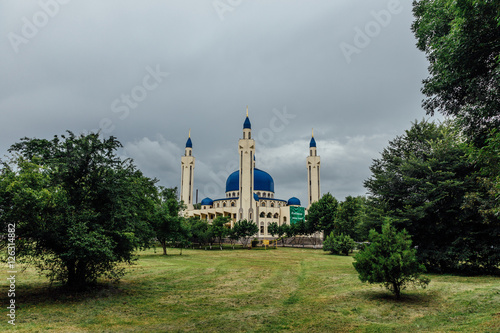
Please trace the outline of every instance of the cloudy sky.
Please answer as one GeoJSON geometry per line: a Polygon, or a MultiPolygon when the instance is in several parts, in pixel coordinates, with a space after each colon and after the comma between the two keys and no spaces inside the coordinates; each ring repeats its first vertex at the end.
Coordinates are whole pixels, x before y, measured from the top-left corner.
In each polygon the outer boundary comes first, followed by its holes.
{"type": "Polygon", "coordinates": [[[410,127],[412,121],[426,117],[421,107],[421,82],[427,75],[427,62],[423,53],[417,50],[410,28],[412,22],[411,1],[383,0],[119,0],[46,0],[34,1],[2,0],[0,4],[0,156],[6,154],[9,146],[23,137],[51,138],[68,130],[79,133],[101,129],[102,135],[115,135],[124,145],[121,155],[131,157],[146,176],[158,178],[160,185],[172,187],[180,185],[180,160],[190,128],[196,162],[194,187],[200,191],[199,200],[206,196],[223,198],[227,174],[237,169],[237,143],[240,138],[247,104],[256,145],[257,166],[273,175],[277,197],[287,199],[294,195],[307,204],[306,157],[313,127],[321,160],[321,191],[331,193],[341,201],[346,195],[364,195],[363,181],[370,176],[369,166],[391,139],[410,127]]]}

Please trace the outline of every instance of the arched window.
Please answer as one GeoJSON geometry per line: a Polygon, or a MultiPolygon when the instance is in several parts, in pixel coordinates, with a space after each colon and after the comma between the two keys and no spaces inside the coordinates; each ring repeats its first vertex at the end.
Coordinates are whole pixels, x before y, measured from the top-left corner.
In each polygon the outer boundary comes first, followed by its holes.
{"type": "Polygon", "coordinates": [[[259,192],[256,193],[258,197],[261,197],[261,193],[259,192]]]}
{"type": "Polygon", "coordinates": [[[231,202],[231,207],[234,207],[235,206],[235,202],[231,202]]]}
{"type": "Polygon", "coordinates": [[[283,222],[286,223],[287,219],[285,215],[283,218],[283,222]]]}
{"type": "Polygon", "coordinates": [[[224,207],[226,207],[226,203],[224,201],[223,206],[224,207]]]}
{"type": "Polygon", "coordinates": [[[263,212],[261,212],[260,215],[261,218],[264,218],[265,217],[265,213],[263,212]]]}
{"type": "Polygon", "coordinates": [[[274,203],[270,203],[272,204],[269,206],[274,207],[274,203]]]}
{"type": "Polygon", "coordinates": [[[265,207],[266,205],[267,204],[263,201],[261,204],[262,207],[265,207]]]}
{"type": "Polygon", "coordinates": [[[274,218],[278,218],[278,213],[275,213],[274,216],[274,218]]]}
{"type": "Polygon", "coordinates": [[[272,218],[272,214],[270,212],[267,214],[267,218],[272,218]]]}

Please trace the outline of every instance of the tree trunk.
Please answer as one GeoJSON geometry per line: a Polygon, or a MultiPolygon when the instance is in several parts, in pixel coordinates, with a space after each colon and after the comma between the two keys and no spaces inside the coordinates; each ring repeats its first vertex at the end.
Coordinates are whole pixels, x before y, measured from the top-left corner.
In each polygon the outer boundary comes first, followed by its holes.
{"type": "Polygon", "coordinates": [[[68,276],[67,287],[74,290],[80,290],[84,289],[87,283],[86,276],[85,263],[80,261],[77,263],[75,260],[67,264],[68,272],[68,276]]]}
{"type": "Polygon", "coordinates": [[[163,250],[163,255],[167,255],[167,247],[166,242],[161,242],[161,243],[163,250]]]}
{"type": "Polygon", "coordinates": [[[75,263],[76,262],[72,261],[68,263],[67,262],[66,266],[68,273],[68,275],[67,286],[71,288],[76,282],[76,278],[75,263]]]}
{"type": "Polygon", "coordinates": [[[396,298],[396,299],[400,299],[401,295],[401,291],[399,283],[395,282],[391,283],[393,284],[393,288],[396,298]]]}

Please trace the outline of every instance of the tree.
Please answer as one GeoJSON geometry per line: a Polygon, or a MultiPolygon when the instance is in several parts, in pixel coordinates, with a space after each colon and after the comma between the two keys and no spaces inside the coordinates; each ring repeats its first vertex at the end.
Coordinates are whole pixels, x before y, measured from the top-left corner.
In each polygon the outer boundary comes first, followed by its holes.
{"type": "Polygon", "coordinates": [[[317,202],[312,203],[308,211],[307,219],[308,223],[308,230],[323,231],[325,236],[329,235],[335,228],[335,219],[339,203],[329,192],[320,198],[317,202]]]}
{"type": "Polygon", "coordinates": [[[191,243],[190,239],[192,236],[190,228],[190,226],[187,219],[180,217],[180,222],[181,222],[174,236],[174,239],[176,244],[180,249],[180,255],[182,255],[182,251],[184,247],[187,247],[191,245],[191,243]]]}
{"type": "Polygon", "coordinates": [[[477,206],[482,216],[488,221],[494,223],[496,217],[500,216],[500,131],[492,131],[490,138],[486,139],[486,145],[479,149],[471,145],[469,147],[469,154],[470,162],[478,167],[479,171],[476,178],[478,187],[478,191],[469,193],[467,198],[468,206],[477,206]]]}
{"type": "Polygon", "coordinates": [[[181,224],[183,219],[179,214],[183,207],[183,203],[177,200],[177,188],[161,188],[159,190],[160,197],[156,206],[151,222],[154,231],[155,231],[157,240],[159,241],[163,249],[163,255],[167,255],[167,243],[170,241],[175,241],[179,238],[182,238],[184,233],[181,224]]]}
{"type": "Polygon", "coordinates": [[[299,237],[299,241],[303,244],[301,245],[304,246],[304,237],[300,237],[300,236],[304,236],[307,235],[307,231],[306,224],[304,220],[300,220],[291,225],[291,228],[293,228],[294,232],[293,231],[294,237],[294,242],[298,235],[299,237]]]}
{"type": "Polygon", "coordinates": [[[417,285],[425,288],[430,281],[428,278],[419,276],[425,271],[425,266],[419,263],[416,256],[416,250],[412,245],[411,238],[405,230],[398,232],[391,224],[390,220],[386,220],[382,227],[381,235],[374,230],[370,230],[370,244],[355,255],[353,264],[359,275],[359,279],[363,282],[376,283],[381,283],[399,299],[401,295],[401,291],[412,285],[417,285]]]}
{"type": "Polygon", "coordinates": [[[253,236],[258,232],[258,226],[254,223],[245,219],[236,222],[233,227],[238,238],[241,240],[243,247],[247,247],[249,239],[253,236]]]}
{"type": "Polygon", "coordinates": [[[149,224],[156,197],[155,181],[143,176],[130,159],[123,160],[116,156],[116,150],[122,146],[114,137],[100,141],[97,133],[77,136],[69,131],[67,136],[55,137],[51,140],[24,138],[9,149],[12,157],[3,163],[0,178],[0,225],[5,232],[10,222],[15,221],[17,238],[17,256],[35,265],[52,280],[61,281],[71,288],[79,289],[95,282],[101,276],[117,279],[122,276],[124,269],[119,267],[119,263],[132,263],[135,248],[148,246],[154,235],[149,224]]]}
{"type": "Polygon", "coordinates": [[[291,229],[291,225],[285,224],[283,224],[279,226],[278,233],[279,238],[281,238],[282,243],[282,247],[284,247],[285,242],[285,238],[290,237],[287,235],[293,234],[290,229],[291,229]]]}
{"type": "Polygon", "coordinates": [[[497,130],[500,126],[500,1],[476,0],[450,1],[444,0],[424,1],[413,1],[415,18],[412,28],[418,41],[417,45],[420,50],[426,53],[430,63],[429,70],[430,75],[424,82],[423,92],[427,97],[423,105],[429,115],[437,111],[445,115],[454,117],[471,145],[469,150],[470,164],[477,168],[470,176],[476,187],[465,195],[464,208],[478,211],[483,220],[483,225],[477,225],[469,229],[477,235],[473,237],[456,238],[455,247],[465,246],[466,250],[455,256],[457,261],[466,262],[472,271],[497,271],[500,258],[498,247],[488,240],[484,243],[479,234],[486,235],[486,239],[500,238],[499,223],[500,170],[491,166],[498,165],[499,139],[497,130]]]}
{"type": "Polygon", "coordinates": [[[382,157],[375,160],[370,168],[372,175],[364,184],[372,196],[370,200],[373,206],[383,207],[385,215],[393,218],[395,226],[400,230],[404,228],[409,232],[418,248],[418,256],[428,269],[440,272],[485,273],[495,273],[500,262],[500,249],[497,245],[500,232],[500,219],[492,214],[486,220],[479,205],[470,205],[470,194],[479,191],[476,180],[478,167],[471,163],[468,157],[468,146],[455,128],[450,123],[438,124],[423,121],[416,123],[403,135],[390,142],[388,147],[382,153],[382,157]]]}
{"type": "Polygon", "coordinates": [[[268,233],[271,234],[272,237],[274,237],[279,234],[279,227],[277,222],[271,222],[268,227],[268,233]]]}
{"type": "Polygon", "coordinates": [[[345,254],[346,256],[353,250],[355,246],[355,242],[349,235],[345,235],[342,233],[338,235],[334,234],[332,231],[331,234],[327,236],[323,244],[323,250],[328,251],[332,254],[345,254]]]}
{"type": "Polygon", "coordinates": [[[358,197],[347,196],[344,201],[340,203],[335,218],[334,226],[336,235],[343,234],[347,235],[351,238],[358,239],[357,232],[358,226],[361,222],[362,210],[361,199],[358,197]]]}
{"type": "Polygon", "coordinates": [[[230,241],[230,243],[234,251],[234,246],[237,241],[239,240],[239,236],[235,229],[233,228],[232,228],[228,230],[228,237],[230,241]]]}
{"type": "Polygon", "coordinates": [[[500,1],[476,0],[453,1],[445,0],[422,0],[413,2],[415,19],[412,29],[417,39],[417,47],[426,54],[429,61],[429,77],[423,81],[424,85],[422,91],[427,97],[424,101],[423,106],[429,115],[437,111],[444,115],[457,117],[465,133],[478,147],[482,147],[489,135],[490,130],[500,128],[500,1]]]}
{"type": "Polygon", "coordinates": [[[226,226],[227,223],[230,223],[230,218],[228,217],[221,216],[217,216],[213,221],[211,225],[210,226],[211,232],[215,239],[218,240],[221,251],[222,249],[222,239],[227,235],[229,230],[226,226]]]}

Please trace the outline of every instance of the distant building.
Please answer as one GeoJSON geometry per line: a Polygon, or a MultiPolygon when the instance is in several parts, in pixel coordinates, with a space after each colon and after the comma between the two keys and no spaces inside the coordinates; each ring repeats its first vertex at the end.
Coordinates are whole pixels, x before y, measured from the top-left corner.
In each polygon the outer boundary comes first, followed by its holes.
{"type": "MultiPolygon", "coordinates": [[[[305,214],[305,209],[298,198],[294,197],[287,200],[275,198],[274,181],[271,175],[255,167],[255,156],[256,146],[251,134],[251,125],[247,110],[247,115],[243,125],[243,138],[238,141],[239,163],[239,169],[230,174],[226,181],[225,197],[218,199],[204,198],[201,202],[201,209],[195,209],[193,203],[193,191],[195,159],[193,155],[193,148],[190,134],[186,143],[185,154],[181,159],[181,186],[180,197],[187,207],[184,215],[197,217],[211,221],[218,216],[227,216],[231,218],[231,226],[238,220],[246,219],[254,221],[259,227],[258,237],[271,237],[268,233],[268,227],[270,223],[275,222],[279,225],[293,223],[304,218],[305,214]]],[[[313,133],[310,143],[309,154],[307,158],[308,202],[309,206],[320,198],[320,158],[317,154],[316,142],[313,133]]]]}

